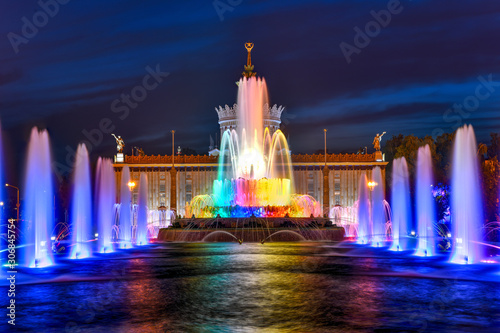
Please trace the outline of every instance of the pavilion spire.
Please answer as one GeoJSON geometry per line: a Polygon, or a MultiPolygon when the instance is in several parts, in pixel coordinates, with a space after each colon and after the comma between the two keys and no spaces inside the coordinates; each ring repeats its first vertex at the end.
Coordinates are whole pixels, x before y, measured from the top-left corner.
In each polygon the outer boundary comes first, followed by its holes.
{"type": "Polygon", "coordinates": [[[254,45],[253,43],[249,42],[247,43],[245,43],[245,49],[246,47],[248,53],[247,60],[247,64],[248,65],[244,66],[245,71],[242,74],[243,76],[247,78],[254,77],[256,76],[256,72],[253,72],[254,67],[255,66],[251,64],[251,50],[253,49],[254,45]]]}

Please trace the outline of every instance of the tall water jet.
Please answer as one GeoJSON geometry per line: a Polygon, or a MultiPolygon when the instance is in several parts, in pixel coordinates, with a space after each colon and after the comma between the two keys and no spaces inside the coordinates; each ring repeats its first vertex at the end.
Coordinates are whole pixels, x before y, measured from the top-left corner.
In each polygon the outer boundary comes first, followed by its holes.
{"type": "Polygon", "coordinates": [[[418,148],[417,157],[416,190],[416,214],[418,238],[417,248],[415,254],[418,256],[431,256],[435,254],[434,224],[435,216],[435,202],[432,193],[433,180],[432,163],[432,158],[429,145],[424,145],[426,146],[418,148]]]}
{"type": "Polygon", "coordinates": [[[91,203],[91,181],[89,163],[89,156],[85,144],[79,144],[77,151],[73,181],[73,190],[71,207],[72,237],[72,249],[70,258],[75,259],[81,259],[91,256],[91,245],[89,242],[91,239],[92,216],[91,203]]]}
{"type": "Polygon", "coordinates": [[[129,182],[131,181],[129,167],[125,165],[122,170],[121,180],[120,195],[120,201],[119,226],[119,230],[120,248],[130,248],[132,243],[132,235],[131,212],[131,189],[129,186],[129,182]]]}
{"type": "Polygon", "coordinates": [[[409,177],[406,159],[404,157],[393,160],[392,181],[392,187],[391,202],[393,215],[392,216],[392,233],[393,241],[390,250],[396,251],[407,250],[407,242],[402,242],[403,239],[407,237],[410,231],[411,215],[412,217],[411,210],[409,187],[409,177]]]}
{"type": "Polygon", "coordinates": [[[365,173],[363,173],[360,178],[359,182],[358,191],[358,212],[357,210],[358,229],[357,242],[361,244],[365,244],[369,243],[373,230],[372,222],[370,216],[370,212],[369,191],[367,177],[365,173]]]}
{"type": "Polygon", "coordinates": [[[382,175],[380,167],[375,167],[372,172],[372,176],[373,178],[370,190],[371,190],[372,194],[372,214],[373,232],[372,245],[377,247],[382,246],[386,238],[386,223],[387,221],[385,212],[384,197],[384,186],[382,182],[382,175]]]}
{"type": "Polygon", "coordinates": [[[451,208],[452,230],[455,240],[453,247],[451,258],[451,262],[463,264],[468,263],[476,263],[482,260],[484,255],[478,243],[482,240],[480,231],[483,224],[484,218],[482,208],[482,196],[475,134],[472,125],[467,125],[457,130],[454,142],[452,171],[451,194],[451,208]]]}
{"type": "MultiPolygon", "coordinates": [[[[239,133],[241,139],[240,144],[243,154],[249,154],[240,156],[241,158],[262,156],[262,143],[264,131],[263,114],[265,105],[268,105],[268,95],[266,82],[264,78],[259,79],[254,77],[244,78],[239,80],[238,88],[238,107],[237,114],[239,133]]],[[[260,170],[260,175],[254,178],[260,178],[264,175],[264,170],[260,170]]],[[[254,164],[256,169],[260,167],[258,164],[254,164]]],[[[257,169],[254,171],[259,173],[257,169]]],[[[252,161],[257,163],[257,160],[252,161]]]]}
{"type": "Polygon", "coordinates": [[[97,184],[96,188],[97,207],[98,243],[99,252],[104,253],[113,252],[112,239],[112,234],[114,223],[115,186],[113,165],[110,159],[99,158],[97,165],[97,184]]]}
{"type": "Polygon", "coordinates": [[[53,203],[53,189],[51,167],[51,156],[48,132],[45,130],[39,131],[35,126],[32,130],[28,148],[28,154],[25,178],[24,209],[25,220],[22,228],[25,239],[25,245],[23,249],[23,256],[22,261],[25,266],[32,267],[45,267],[53,264],[53,259],[51,247],[51,234],[54,224],[52,211],[53,203]]]}
{"type": "Polygon", "coordinates": [[[140,178],[139,188],[138,205],[137,217],[136,228],[136,245],[144,245],[148,244],[148,224],[147,220],[148,216],[148,185],[147,176],[145,173],[141,173],[140,178]]]}

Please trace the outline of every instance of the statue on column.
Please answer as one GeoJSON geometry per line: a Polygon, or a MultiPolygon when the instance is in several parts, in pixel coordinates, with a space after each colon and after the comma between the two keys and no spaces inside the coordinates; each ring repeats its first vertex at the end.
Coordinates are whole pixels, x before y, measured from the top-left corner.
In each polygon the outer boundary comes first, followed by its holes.
{"type": "Polygon", "coordinates": [[[385,130],[381,135],[378,132],[376,135],[373,141],[374,148],[376,151],[380,151],[381,145],[380,147],[380,143],[384,134],[386,134],[385,130]]]}
{"type": "Polygon", "coordinates": [[[124,140],[120,137],[122,136],[117,136],[114,134],[111,135],[115,138],[117,146],[117,152],[119,153],[123,153],[123,149],[125,145],[124,142],[124,140]]]}

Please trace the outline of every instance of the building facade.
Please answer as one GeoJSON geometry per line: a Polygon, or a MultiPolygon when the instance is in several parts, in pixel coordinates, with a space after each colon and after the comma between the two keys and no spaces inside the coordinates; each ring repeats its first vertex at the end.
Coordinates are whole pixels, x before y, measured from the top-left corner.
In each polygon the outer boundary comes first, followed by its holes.
{"type": "MultiPolygon", "coordinates": [[[[210,147],[209,155],[189,156],[175,156],[169,155],[159,156],[125,156],[121,154],[115,157],[115,165],[117,188],[117,198],[120,198],[120,189],[122,170],[126,165],[130,170],[131,180],[137,185],[131,187],[133,203],[137,203],[138,185],[141,173],[146,173],[149,187],[148,200],[150,211],[161,210],[174,211],[176,215],[185,216],[186,206],[194,196],[205,194],[212,194],[213,181],[217,179],[218,157],[219,152],[216,147],[210,147]]],[[[385,182],[385,168],[387,164],[379,150],[372,154],[334,154],[320,155],[291,155],[294,180],[294,193],[310,195],[321,204],[324,213],[328,213],[330,209],[336,206],[352,206],[358,197],[358,185],[360,177],[364,172],[370,180],[372,169],[377,166],[382,169],[383,183],[385,182]]],[[[238,104],[231,107],[227,105],[215,108],[218,116],[220,128],[220,138],[228,130],[234,130],[238,132],[238,104]]],[[[281,116],[284,110],[283,106],[264,104],[262,111],[262,120],[264,128],[268,128],[271,135],[281,128],[281,116]]],[[[245,46],[248,52],[247,62],[243,76],[247,78],[255,77],[250,54],[253,44],[248,42],[245,46]]]]}
{"type": "MultiPolygon", "coordinates": [[[[171,155],[151,155],[147,156],[125,156],[124,163],[114,163],[118,193],[116,198],[120,198],[120,186],[123,167],[129,166],[131,180],[137,185],[132,188],[132,203],[137,203],[140,173],[146,173],[148,181],[148,201],[150,210],[174,210],[177,215],[184,216],[186,204],[190,202],[194,196],[212,193],[212,185],[217,176],[218,158],[214,156],[203,155],[195,156],[175,156],[173,165],[171,155]]],[[[327,154],[325,169],[325,155],[292,155],[292,160],[295,192],[310,195],[318,201],[324,209],[330,209],[336,206],[352,206],[358,197],[358,185],[360,177],[364,172],[370,180],[372,169],[377,166],[382,169],[382,176],[385,181],[385,168],[388,162],[377,160],[377,153],[371,154],[327,154]]]]}

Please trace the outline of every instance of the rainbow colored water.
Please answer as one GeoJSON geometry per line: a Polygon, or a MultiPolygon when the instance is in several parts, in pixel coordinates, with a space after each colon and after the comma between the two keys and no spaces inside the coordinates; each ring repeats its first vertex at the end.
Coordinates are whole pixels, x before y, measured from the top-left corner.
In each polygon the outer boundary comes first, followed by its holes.
{"type": "Polygon", "coordinates": [[[218,176],[213,185],[213,194],[200,195],[193,198],[186,211],[186,216],[205,217],[247,217],[251,216],[264,217],[305,217],[321,215],[321,208],[313,197],[294,194],[293,175],[290,152],[286,138],[280,130],[271,134],[268,128],[264,128],[264,111],[268,101],[267,87],[265,80],[252,77],[239,79],[238,87],[237,130],[226,130],[222,136],[218,167],[218,176]]]}

